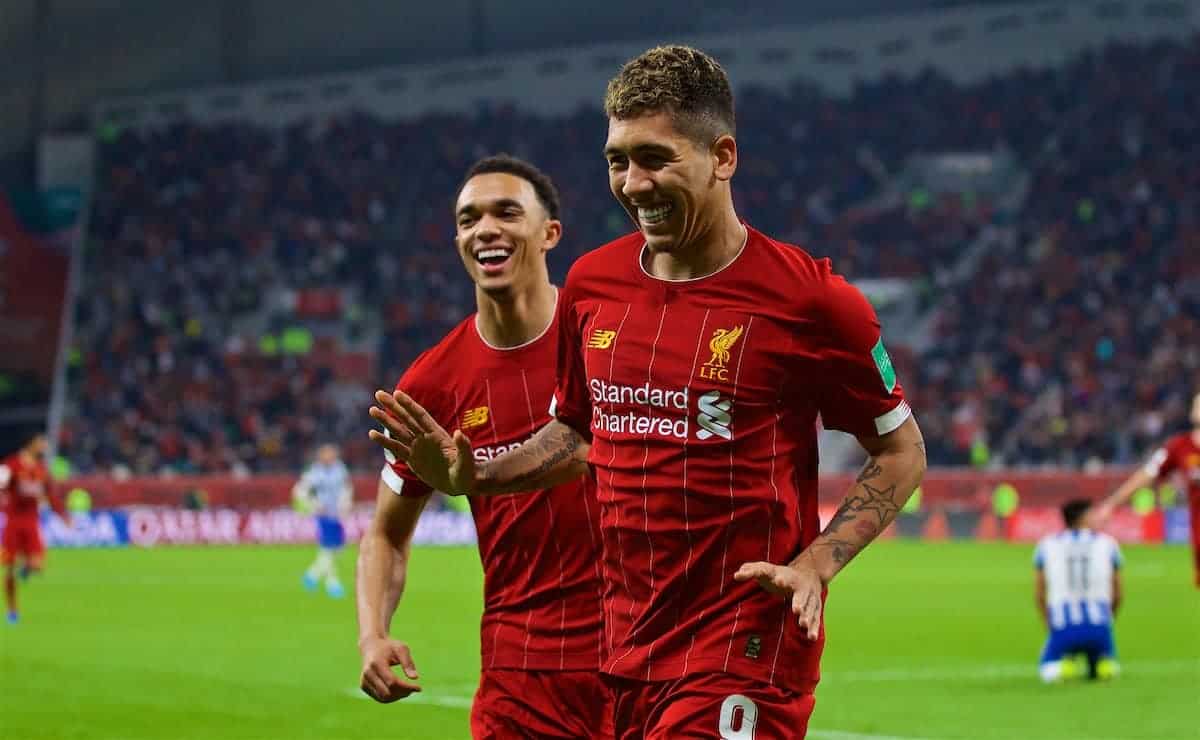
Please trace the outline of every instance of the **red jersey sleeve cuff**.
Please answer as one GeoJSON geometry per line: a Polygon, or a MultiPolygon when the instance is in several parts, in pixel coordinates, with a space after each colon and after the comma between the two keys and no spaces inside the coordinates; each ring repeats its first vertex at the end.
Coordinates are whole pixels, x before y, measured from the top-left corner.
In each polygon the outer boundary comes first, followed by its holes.
{"type": "Polygon", "coordinates": [[[408,497],[421,497],[429,494],[433,491],[429,486],[419,481],[407,480],[395,472],[390,465],[385,464],[381,471],[381,479],[390,490],[397,495],[408,497]]]}
{"type": "Polygon", "coordinates": [[[903,424],[912,414],[911,409],[907,402],[902,400],[899,404],[890,411],[875,418],[874,421],[875,429],[878,436],[883,436],[893,431],[903,424]]]}
{"type": "Polygon", "coordinates": [[[572,428],[586,441],[590,444],[592,440],[592,434],[587,416],[591,411],[583,412],[574,408],[569,404],[559,404],[557,396],[552,396],[548,414],[556,420],[572,428]]]}
{"type": "Polygon", "coordinates": [[[1161,477],[1164,463],[1167,461],[1168,455],[1166,448],[1159,448],[1151,457],[1143,467],[1144,473],[1156,481],[1161,477]]]}

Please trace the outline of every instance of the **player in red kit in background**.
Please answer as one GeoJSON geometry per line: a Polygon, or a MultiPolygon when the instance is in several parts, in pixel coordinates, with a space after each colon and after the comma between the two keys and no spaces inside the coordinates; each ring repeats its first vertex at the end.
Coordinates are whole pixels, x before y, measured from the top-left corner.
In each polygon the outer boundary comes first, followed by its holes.
{"type": "Polygon", "coordinates": [[[40,529],[39,512],[42,507],[50,505],[51,481],[48,469],[43,459],[47,448],[47,439],[43,433],[38,432],[31,437],[18,452],[0,462],[0,491],[4,491],[6,519],[0,547],[0,561],[4,568],[4,584],[7,621],[14,625],[19,619],[17,592],[18,574],[22,580],[44,568],[45,548],[40,529]]]}
{"type": "Polygon", "coordinates": [[[825,589],[844,566],[891,522],[924,474],[924,444],[889,360],[874,311],[858,290],[799,248],[777,242],[738,220],[729,184],[738,164],[732,92],[724,71],[713,58],[686,46],[653,48],[627,63],[609,85],[605,103],[610,125],[605,149],[612,193],[636,222],[638,231],[582,256],[572,268],[558,302],[559,362],[553,421],[517,450],[479,463],[463,429],[450,434],[405,393],[378,394],[372,417],[384,423],[390,437],[374,430],[370,436],[440,490],[481,495],[552,484],[575,474],[579,461],[587,460],[595,471],[603,544],[606,679],[613,688],[617,738],[803,738],[812,711],[824,638],[822,617],[825,589]],[[818,531],[817,420],[855,435],[870,457],[826,530],[818,531]]]}
{"type": "MultiPolygon", "coordinates": [[[[610,693],[600,679],[601,639],[598,508],[582,461],[562,481],[519,496],[470,498],[485,573],[481,681],[470,716],[474,738],[612,738],[610,693]]],[[[503,155],[480,160],[467,174],[455,204],[456,242],[467,272],[476,285],[478,311],[413,363],[396,386],[421,402],[444,427],[468,430],[479,444],[473,451],[482,461],[518,446],[551,420],[547,412],[554,389],[558,334],[554,316],[558,293],[547,277],[546,255],[561,239],[558,193],[550,179],[529,163],[503,155]]],[[[403,588],[413,529],[432,490],[391,455],[380,482],[376,515],[361,545],[357,582],[363,691],[384,703],[420,690],[409,647],[388,637],[388,626],[403,588]],[[398,663],[405,674],[399,677],[390,667],[398,663]]]]}
{"type": "Polygon", "coordinates": [[[1200,589],[1200,391],[1192,399],[1190,418],[1193,430],[1175,435],[1153,453],[1147,463],[1132,474],[1119,488],[1097,507],[1093,515],[1094,526],[1100,527],[1110,518],[1113,510],[1130,499],[1137,490],[1152,484],[1156,484],[1176,474],[1182,477],[1187,488],[1189,507],[1195,586],[1200,589]]]}

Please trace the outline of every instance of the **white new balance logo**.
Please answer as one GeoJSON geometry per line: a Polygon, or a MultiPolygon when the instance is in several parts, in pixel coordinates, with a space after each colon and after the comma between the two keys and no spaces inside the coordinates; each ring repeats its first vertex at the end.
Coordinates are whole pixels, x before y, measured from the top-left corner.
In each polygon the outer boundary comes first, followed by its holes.
{"type": "Polygon", "coordinates": [[[730,409],[732,404],[731,400],[722,398],[720,391],[711,391],[702,395],[698,399],[699,413],[697,417],[697,423],[701,427],[697,432],[697,437],[702,440],[706,440],[714,436],[719,436],[727,440],[732,440],[732,433],[730,429],[731,419],[730,409]]]}

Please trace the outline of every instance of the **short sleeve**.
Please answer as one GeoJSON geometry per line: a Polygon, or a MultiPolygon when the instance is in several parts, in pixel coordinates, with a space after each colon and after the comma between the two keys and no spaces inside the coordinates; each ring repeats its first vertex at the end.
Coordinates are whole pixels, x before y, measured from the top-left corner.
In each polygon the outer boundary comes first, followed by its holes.
{"type": "Polygon", "coordinates": [[[1044,544],[1039,542],[1034,552],[1033,563],[1036,570],[1043,570],[1045,565],[1044,544]]]}
{"type": "Polygon", "coordinates": [[[1165,446],[1157,449],[1147,461],[1143,468],[1145,473],[1156,481],[1160,480],[1171,473],[1175,467],[1175,461],[1168,448],[1165,446]]]}
{"type": "Polygon", "coordinates": [[[592,436],[590,424],[592,415],[591,398],[587,388],[587,382],[582,350],[582,329],[571,291],[571,281],[569,276],[566,284],[560,292],[557,310],[558,343],[557,348],[556,384],[549,411],[549,415],[572,428],[590,443],[592,436]]]}
{"type": "Polygon", "coordinates": [[[1111,564],[1114,570],[1119,570],[1123,565],[1123,556],[1118,543],[1115,539],[1110,539],[1111,564]]]}
{"type": "Polygon", "coordinates": [[[820,395],[819,406],[824,426],[861,437],[881,436],[897,429],[911,414],[890,358],[884,346],[879,322],[873,308],[860,291],[835,273],[825,279],[824,311],[826,340],[819,353],[820,395]]]}
{"type": "Polygon", "coordinates": [[[400,496],[419,498],[429,495],[433,489],[419,479],[412,475],[405,464],[395,459],[391,452],[384,453],[388,459],[381,471],[381,478],[391,491],[400,496]]]}
{"type": "MultiPolygon", "coordinates": [[[[430,495],[433,489],[417,477],[405,463],[399,460],[389,450],[384,450],[385,463],[381,471],[381,479],[395,494],[407,497],[419,498],[430,495]]],[[[443,394],[429,390],[420,380],[420,357],[399,380],[395,389],[403,391],[426,409],[428,413],[444,427],[448,428],[446,416],[447,405],[443,394]]]]}

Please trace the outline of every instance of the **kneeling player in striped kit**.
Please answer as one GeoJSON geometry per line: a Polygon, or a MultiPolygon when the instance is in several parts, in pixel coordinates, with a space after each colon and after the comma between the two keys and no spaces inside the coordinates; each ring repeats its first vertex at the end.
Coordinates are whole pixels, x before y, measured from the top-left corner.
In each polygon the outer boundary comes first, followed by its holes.
{"type": "Polygon", "coordinates": [[[1121,601],[1120,570],[1122,559],[1118,544],[1111,536],[1088,529],[1084,522],[1091,503],[1086,500],[1078,499],[1067,502],[1062,508],[1066,530],[1046,537],[1038,543],[1035,554],[1036,582],[1036,601],[1050,632],[1041,656],[1039,670],[1042,680],[1049,683],[1075,677],[1080,672],[1070,658],[1082,654],[1087,660],[1089,678],[1111,679],[1119,672],[1112,630],[1113,620],[1121,601]]]}

